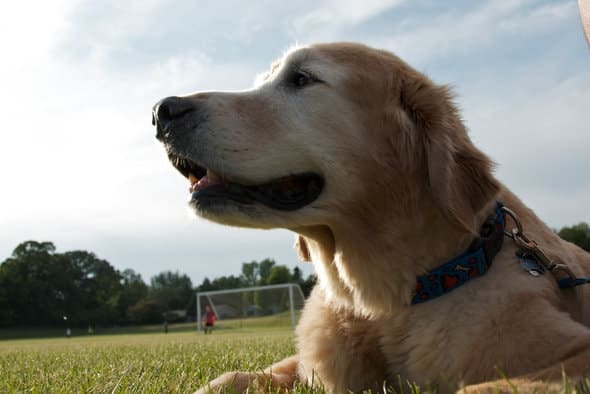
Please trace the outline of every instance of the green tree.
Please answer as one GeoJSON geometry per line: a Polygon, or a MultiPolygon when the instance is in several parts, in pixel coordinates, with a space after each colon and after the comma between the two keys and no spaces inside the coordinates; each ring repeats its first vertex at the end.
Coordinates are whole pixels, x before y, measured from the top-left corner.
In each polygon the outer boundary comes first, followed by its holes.
{"type": "Polygon", "coordinates": [[[293,268],[293,273],[291,276],[291,281],[292,283],[301,284],[303,280],[302,273],[301,269],[297,266],[293,268]]]}
{"type": "Polygon", "coordinates": [[[0,266],[0,325],[63,325],[65,316],[71,324],[113,324],[118,322],[122,315],[119,304],[121,289],[120,275],[107,261],[99,259],[92,253],[84,251],[75,251],[63,253],[56,253],[56,247],[50,242],[27,241],[18,245],[14,250],[11,257],[5,260],[0,266]]]}
{"type": "Polygon", "coordinates": [[[164,305],[166,310],[174,310],[187,309],[191,303],[194,293],[192,283],[188,275],[178,273],[180,272],[165,271],[151,278],[150,293],[150,298],[157,300],[164,305]]]}
{"type": "Polygon", "coordinates": [[[242,275],[243,281],[245,286],[255,286],[257,282],[259,275],[259,262],[253,261],[249,263],[242,263],[242,275]]]}
{"type": "Polygon", "coordinates": [[[78,303],[80,308],[78,317],[74,314],[73,318],[77,318],[77,320],[84,324],[113,324],[123,319],[122,312],[119,307],[119,301],[122,289],[121,276],[119,272],[105,260],[100,259],[93,253],[81,250],[64,252],[63,257],[67,259],[77,272],[78,276],[75,283],[79,290],[78,295],[78,303]]]}
{"type": "Polygon", "coordinates": [[[211,285],[214,290],[228,289],[232,289],[245,287],[242,278],[234,275],[224,276],[215,279],[211,281],[211,285]]]}
{"type": "Polygon", "coordinates": [[[197,286],[196,291],[208,291],[217,290],[217,288],[213,285],[209,279],[210,278],[205,277],[201,285],[197,286]]]}
{"type": "Polygon", "coordinates": [[[300,286],[305,297],[305,298],[309,297],[310,294],[314,286],[316,285],[317,281],[317,276],[312,274],[305,279],[305,280],[300,283],[300,286]]]}
{"type": "Polygon", "coordinates": [[[129,307],[128,312],[128,316],[130,321],[137,324],[154,324],[161,323],[162,321],[165,310],[165,306],[158,300],[151,298],[140,299],[136,304],[129,307]]]}
{"type": "Polygon", "coordinates": [[[258,284],[260,285],[264,285],[268,283],[268,278],[270,275],[273,266],[276,264],[274,260],[267,258],[265,259],[259,263],[259,275],[258,284]]]}
{"type": "Polygon", "coordinates": [[[311,292],[317,281],[317,277],[313,274],[308,276],[304,281],[303,276],[301,269],[298,267],[294,267],[293,272],[291,276],[291,283],[295,283],[299,285],[303,293],[305,298],[307,298],[311,292]]]}
{"type": "Polygon", "coordinates": [[[12,257],[16,259],[23,257],[29,257],[37,255],[40,256],[45,256],[50,255],[54,253],[56,249],[52,242],[40,242],[30,240],[32,241],[26,241],[20,244],[13,250],[12,257]]]}
{"type": "Polygon", "coordinates": [[[271,269],[270,273],[267,280],[267,285],[276,284],[283,284],[291,282],[291,274],[288,267],[284,265],[274,265],[271,269]]]}
{"type": "Polygon", "coordinates": [[[119,308],[120,314],[123,318],[122,322],[126,323],[131,321],[130,317],[128,316],[129,308],[134,305],[138,305],[138,302],[146,298],[148,294],[148,287],[138,273],[131,269],[125,269],[121,274],[121,285],[122,287],[119,299],[119,308]]]}
{"type": "Polygon", "coordinates": [[[55,253],[55,246],[49,242],[26,241],[17,246],[12,253],[12,257],[5,260],[0,266],[0,284],[1,292],[0,301],[3,305],[1,316],[3,325],[39,325],[56,324],[61,321],[71,307],[72,300],[69,298],[77,291],[72,284],[75,274],[70,268],[68,262],[55,253]]]}
{"type": "Polygon", "coordinates": [[[4,265],[5,264],[0,264],[0,327],[5,326],[10,326],[15,324],[15,312],[12,305],[11,301],[10,288],[6,285],[9,281],[8,273],[4,265]]]}
{"type": "Polygon", "coordinates": [[[570,227],[564,227],[557,233],[560,237],[577,245],[583,249],[590,252],[590,228],[588,224],[584,222],[577,224],[570,227]]]}

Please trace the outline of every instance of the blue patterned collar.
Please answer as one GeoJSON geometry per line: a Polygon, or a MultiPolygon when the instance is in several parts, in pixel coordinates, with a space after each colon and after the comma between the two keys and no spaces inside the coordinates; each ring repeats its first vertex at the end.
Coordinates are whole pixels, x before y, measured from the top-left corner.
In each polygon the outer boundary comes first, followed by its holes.
{"type": "Polygon", "coordinates": [[[475,239],[466,252],[423,275],[418,276],[414,295],[412,299],[412,304],[417,304],[425,302],[443,295],[459,287],[470,280],[485,274],[490,267],[495,256],[501,248],[503,243],[505,226],[505,215],[502,210],[503,204],[498,202],[492,215],[487,218],[481,228],[479,237],[475,239]]]}

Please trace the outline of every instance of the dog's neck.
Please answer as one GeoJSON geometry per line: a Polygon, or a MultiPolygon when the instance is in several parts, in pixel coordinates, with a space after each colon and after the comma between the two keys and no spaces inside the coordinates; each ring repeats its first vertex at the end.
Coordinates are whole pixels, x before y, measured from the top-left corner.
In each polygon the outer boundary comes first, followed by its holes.
{"type": "Polygon", "coordinates": [[[434,207],[428,209],[423,207],[418,215],[414,214],[396,215],[394,211],[388,216],[396,220],[381,217],[370,218],[370,214],[349,216],[345,222],[330,225],[310,227],[296,230],[305,237],[310,259],[313,261],[320,283],[332,307],[350,309],[361,316],[375,317],[393,314],[410,305],[416,283],[416,277],[449,260],[465,250],[473,239],[473,234],[455,227],[434,207]],[[361,220],[353,220],[356,216],[361,220]]]}

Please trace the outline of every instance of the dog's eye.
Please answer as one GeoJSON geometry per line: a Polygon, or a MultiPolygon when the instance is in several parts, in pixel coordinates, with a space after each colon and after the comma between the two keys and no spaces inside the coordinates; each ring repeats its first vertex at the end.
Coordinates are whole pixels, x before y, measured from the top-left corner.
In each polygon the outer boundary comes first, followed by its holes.
{"type": "Polygon", "coordinates": [[[305,72],[301,71],[297,71],[295,72],[294,72],[291,79],[291,83],[297,88],[302,88],[307,86],[313,83],[319,81],[316,79],[311,75],[305,72]]]}

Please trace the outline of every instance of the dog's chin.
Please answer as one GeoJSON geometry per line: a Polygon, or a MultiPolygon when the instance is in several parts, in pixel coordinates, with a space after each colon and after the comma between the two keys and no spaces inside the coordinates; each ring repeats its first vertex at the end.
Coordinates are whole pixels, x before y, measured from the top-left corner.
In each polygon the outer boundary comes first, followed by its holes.
{"type": "Polygon", "coordinates": [[[285,227],[290,216],[289,212],[298,211],[306,207],[316,200],[322,192],[324,181],[321,176],[311,173],[289,176],[256,186],[246,186],[230,182],[219,182],[202,188],[198,187],[192,192],[189,204],[199,216],[219,223],[238,226],[262,228],[285,227]]]}
{"type": "Polygon", "coordinates": [[[289,215],[283,212],[274,210],[264,206],[258,203],[248,204],[241,203],[231,199],[211,196],[193,196],[189,202],[189,206],[197,216],[216,223],[231,226],[261,229],[284,228],[288,228],[292,226],[289,219],[289,215]]]}

